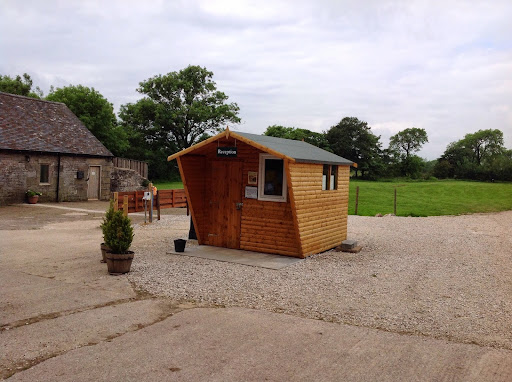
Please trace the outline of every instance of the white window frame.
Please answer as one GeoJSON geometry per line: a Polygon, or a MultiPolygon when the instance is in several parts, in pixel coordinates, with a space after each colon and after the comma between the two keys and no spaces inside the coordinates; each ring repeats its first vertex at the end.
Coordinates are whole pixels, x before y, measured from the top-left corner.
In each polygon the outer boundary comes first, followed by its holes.
{"type": "Polygon", "coordinates": [[[338,189],[338,177],[339,167],[338,165],[324,164],[322,167],[322,191],[334,191],[338,189]],[[323,174],[325,166],[327,166],[328,170],[327,172],[327,176],[323,174]],[[336,169],[336,174],[333,173],[333,167],[337,168],[336,169]],[[325,179],[323,178],[326,177],[325,179]]]}
{"type": "Polygon", "coordinates": [[[282,160],[282,158],[279,158],[270,154],[259,153],[259,171],[258,178],[259,176],[258,187],[258,200],[264,201],[283,202],[287,202],[287,183],[286,168],[283,161],[283,180],[282,195],[264,195],[265,169],[265,160],[269,159],[282,160]]]}

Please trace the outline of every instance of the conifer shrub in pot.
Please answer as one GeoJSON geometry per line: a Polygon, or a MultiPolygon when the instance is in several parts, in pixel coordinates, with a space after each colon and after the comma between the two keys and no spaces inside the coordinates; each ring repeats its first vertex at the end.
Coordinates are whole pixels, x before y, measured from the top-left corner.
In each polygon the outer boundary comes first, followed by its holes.
{"type": "Polygon", "coordinates": [[[105,244],[106,228],[106,227],[109,221],[110,222],[113,216],[114,212],[114,202],[112,199],[110,202],[109,208],[106,212],[105,216],[101,225],[100,226],[102,230],[103,236],[103,243],[101,243],[100,248],[102,254],[102,258],[101,262],[106,264],[106,251],[111,249],[105,244]]]}
{"type": "Polygon", "coordinates": [[[124,216],[123,211],[114,211],[110,220],[110,221],[105,224],[105,244],[111,249],[106,251],[106,260],[109,274],[120,274],[129,272],[134,255],[133,251],[129,251],[133,238],[133,229],[131,225],[131,220],[126,216],[124,216]]]}

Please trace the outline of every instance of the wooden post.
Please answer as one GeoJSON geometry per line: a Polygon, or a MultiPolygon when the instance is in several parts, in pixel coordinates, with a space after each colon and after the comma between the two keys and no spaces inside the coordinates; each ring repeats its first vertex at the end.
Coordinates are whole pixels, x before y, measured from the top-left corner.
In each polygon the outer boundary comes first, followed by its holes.
{"type": "Polygon", "coordinates": [[[359,186],[357,186],[356,189],[356,193],[355,210],[355,215],[359,214],[358,213],[358,207],[359,191],[359,186]]]}
{"type": "Polygon", "coordinates": [[[161,214],[160,199],[159,194],[160,196],[160,190],[157,190],[156,200],[157,206],[157,219],[160,220],[161,214]]]}
{"type": "Polygon", "coordinates": [[[119,207],[119,205],[118,192],[114,192],[113,194],[114,206],[114,211],[118,211],[119,207]]]}
{"type": "Polygon", "coordinates": [[[150,198],[149,219],[149,223],[152,223],[153,217],[153,184],[151,183],[149,183],[148,190],[150,193],[150,198]]]}
{"type": "Polygon", "coordinates": [[[395,186],[394,193],[394,214],[396,217],[397,209],[397,190],[395,186]]]}
{"type": "Polygon", "coordinates": [[[175,190],[171,190],[172,206],[174,209],[175,205],[175,190]]]}
{"type": "Polygon", "coordinates": [[[123,199],[123,214],[124,216],[128,216],[128,199],[129,199],[128,195],[125,195],[123,199]]]}

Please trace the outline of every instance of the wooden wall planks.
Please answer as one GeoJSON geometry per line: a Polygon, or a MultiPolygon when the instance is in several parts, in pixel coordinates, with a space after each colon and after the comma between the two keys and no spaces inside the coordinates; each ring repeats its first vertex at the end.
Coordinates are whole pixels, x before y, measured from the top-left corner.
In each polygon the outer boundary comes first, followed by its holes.
{"type": "Polygon", "coordinates": [[[291,184],[293,188],[299,233],[303,251],[302,255],[306,256],[324,251],[339,245],[346,239],[347,231],[348,196],[349,166],[338,166],[338,190],[322,191],[322,175],[323,165],[315,164],[291,163],[289,167],[291,184]]]}
{"type": "Polygon", "coordinates": [[[272,202],[245,198],[245,187],[249,185],[248,180],[249,172],[259,172],[259,154],[263,152],[243,142],[237,141],[238,154],[236,158],[217,158],[216,151],[218,146],[235,146],[235,140],[222,138],[219,143],[215,142],[205,145],[194,152],[195,155],[186,154],[181,157],[182,164],[191,199],[191,203],[199,207],[193,209],[197,222],[196,229],[202,238],[201,244],[215,245],[214,239],[210,244],[208,237],[210,200],[212,187],[215,181],[226,182],[230,179],[214,179],[211,175],[211,162],[219,160],[225,162],[242,162],[242,186],[240,190],[243,206],[241,211],[240,232],[240,249],[300,257],[300,252],[295,231],[289,197],[286,202],[272,202]]]}

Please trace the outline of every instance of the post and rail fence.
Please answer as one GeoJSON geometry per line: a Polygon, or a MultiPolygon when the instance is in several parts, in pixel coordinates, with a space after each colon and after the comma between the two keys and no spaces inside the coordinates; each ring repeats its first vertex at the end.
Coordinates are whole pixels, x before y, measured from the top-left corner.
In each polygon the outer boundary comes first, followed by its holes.
{"type": "MultiPolygon", "coordinates": [[[[355,206],[354,215],[358,215],[359,202],[359,198],[360,190],[359,186],[356,187],[355,202],[355,206]]],[[[397,189],[395,186],[394,191],[394,196],[393,209],[393,213],[396,217],[397,211],[397,189]]]]}
{"type": "MultiPolygon", "coordinates": [[[[150,210],[150,223],[152,220],[152,210],[156,210],[158,220],[160,220],[160,210],[165,208],[186,207],[188,216],[188,205],[186,195],[184,189],[172,189],[168,190],[157,190],[153,197],[153,208],[151,211],[151,204],[149,201],[146,206],[150,210]]],[[[145,212],[145,202],[143,199],[145,192],[152,192],[152,184],[150,184],[147,191],[116,192],[112,193],[112,198],[114,202],[114,210],[123,210],[125,215],[136,212],[145,212]]]]}

